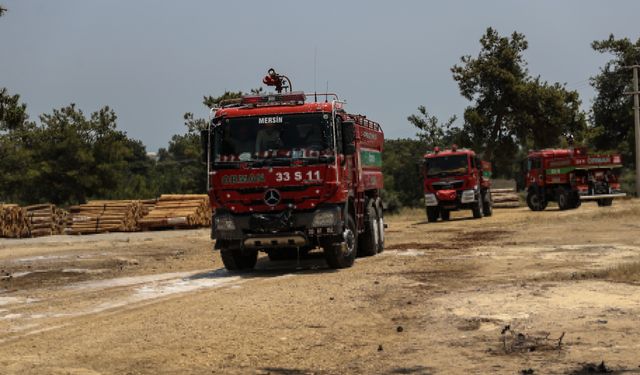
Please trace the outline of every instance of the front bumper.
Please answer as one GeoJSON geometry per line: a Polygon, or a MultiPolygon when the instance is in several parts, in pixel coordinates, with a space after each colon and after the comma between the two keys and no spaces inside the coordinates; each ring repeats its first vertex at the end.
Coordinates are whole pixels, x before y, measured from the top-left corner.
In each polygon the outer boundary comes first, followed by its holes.
{"type": "Polygon", "coordinates": [[[478,192],[471,190],[461,190],[457,191],[454,199],[438,199],[437,195],[433,193],[425,193],[425,203],[426,207],[438,207],[450,210],[466,209],[475,207],[479,198],[478,192]]]}
{"type": "Polygon", "coordinates": [[[320,238],[339,235],[343,230],[342,207],[338,205],[323,205],[312,211],[297,212],[292,210],[272,213],[234,214],[224,210],[217,210],[215,215],[225,215],[225,220],[233,221],[233,229],[229,229],[229,224],[223,231],[216,227],[217,219],[212,222],[212,238],[220,240],[231,240],[240,242],[244,247],[255,248],[267,248],[300,247],[319,243],[320,238]],[[314,226],[314,219],[320,212],[324,213],[332,212],[336,220],[332,223],[323,222],[321,226],[314,226]]]}

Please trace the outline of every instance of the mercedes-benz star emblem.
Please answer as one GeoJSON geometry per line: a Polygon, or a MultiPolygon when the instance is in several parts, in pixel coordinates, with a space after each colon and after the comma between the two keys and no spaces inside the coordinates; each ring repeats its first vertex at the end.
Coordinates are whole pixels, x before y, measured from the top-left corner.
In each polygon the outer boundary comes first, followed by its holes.
{"type": "Polygon", "coordinates": [[[280,202],[281,198],[281,196],[279,192],[275,189],[269,189],[265,192],[264,197],[264,202],[269,206],[275,206],[280,202]]]}

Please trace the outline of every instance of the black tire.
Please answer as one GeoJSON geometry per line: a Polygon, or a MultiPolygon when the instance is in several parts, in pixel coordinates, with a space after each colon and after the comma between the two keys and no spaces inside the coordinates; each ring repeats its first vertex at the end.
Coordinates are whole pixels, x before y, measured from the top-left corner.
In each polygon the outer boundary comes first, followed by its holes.
{"type": "Polygon", "coordinates": [[[483,203],[483,212],[484,216],[488,217],[492,216],[492,205],[493,203],[491,198],[491,194],[490,190],[486,190],[483,195],[482,199],[483,203]]]}
{"type": "Polygon", "coordinates": [[[330,243],[325,245],[323,251],[324,249],[325,258],[329,268],[335,269],[348,268],[352,266],[354,262],[357,253],[358,245],[355,222],[349,214],[346,221],[346,226],[342,235],[342,241],[338,243],[330,243]]]}
{"type": "Polygon", "coordinates": [[[483,195],[479,194],[478,199],[476,205],[472,208],[473,218],[478,219],[483,217],[483,207],[482,196],[483,195]]]}
{"type": "Polygon", "coordinates": [[[440,214],[443,221],[449,221],[450,219],[450,215],[451,211],[445,209],[441,209],[440,214]]]}
{"type": "Polygon", "coordinates": [[[384,213],[382,201],[379,197],[378,199],[377,197],[375,206],[376,206],[378,217],[379,238],[378,247],[378,253],[382,253],[384,250],[385,240],[384,213]]]}
{"type": "Polygon", "coordinates": [[[437,221],[440,214],[439,209],[439,207],[427,207],[426,209],[427,221],[430,222],[435,222],[437,221]]]}
{"type": "Polygon", "coordinates": [[[374,204],[374,200],[369,199],[365,208],[364,231],[359,235],[358,256],[365,257],[376,255],[378,252],[378,218],[377,211],[374,204]]]}
{"type": "Polygon", "coordinates": [[[612,198],[607,198],[609,199],[601,199],[597,200],[597,202],[598,206],[603,207],[605,207],[612,206],[613,200],[612,198]]]}
{"type": "Polygon", "coordinates": [[[227,249],[221,249],[220,252],[222,261],[226,269],[230,271],[237,271],[252,270],[255,266],[258,256],[258,251],[256,250],[227,249]]]}
{"type": "Polygon", "coordinates": [[[533,211],[544,211],[547,206],[548,202],[545,198],[545,197],[532,191],[529,191],[526,199],[528,207],[533,211]]]}
{"type": "Polygon", "coordinates": [[[581,206],[582,202],[580,198],[580,196],[578,192],[574,192],[572,195],[572,208],[577,208],[581,206]]]}
{"type": "Polygon", "coordinates": [[[572,198],[570,193],[567,189],[563,187],[559,187],[556,191],[556,195],[555,198],[557,203],[560,210],[566,210],[572,208],[573,208],[572,202],[572,198]]]}

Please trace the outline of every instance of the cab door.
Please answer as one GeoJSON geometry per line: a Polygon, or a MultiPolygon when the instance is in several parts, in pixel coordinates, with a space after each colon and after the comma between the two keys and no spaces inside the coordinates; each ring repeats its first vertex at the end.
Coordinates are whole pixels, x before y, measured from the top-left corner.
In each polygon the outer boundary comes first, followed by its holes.
{"type": "Polygon", "coordinates": [[[527,186],[544,186],[545,183],[544,170],[542,167],[542,158],[538,157],[533,157],[528,159],[527,172],[527,186]]]}

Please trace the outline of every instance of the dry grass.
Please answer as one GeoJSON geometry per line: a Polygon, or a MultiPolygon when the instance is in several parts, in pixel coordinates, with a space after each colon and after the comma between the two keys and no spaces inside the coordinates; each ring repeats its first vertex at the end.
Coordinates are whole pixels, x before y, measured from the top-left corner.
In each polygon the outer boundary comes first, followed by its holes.
{"type": "Polygon", "coordinates": [[[635,283],[640,282],[640,261],[629,263],[621,264],[611,268],[601,271],[602,278],[616,282],[635,283]]]}
{"type": "Polygon", "coordinates": [[[425,208],[409,207],[403,207],[397,213],[388,214],[388,216],[398,219],[404,219],[413,220],[420,217],[425,216],[425,208]]]}
{"type": "Polygon", "coordinates": [[[640,261],[633,261],[635,262],[624,263],[604,269],[596,270],[587,270],[568,272],[556,272],[547,274],[541,277],[534,278],[535,281],[558,281],[581,280],[600,280],[612,282],[635,284],[640,283],[640,261]]]}

